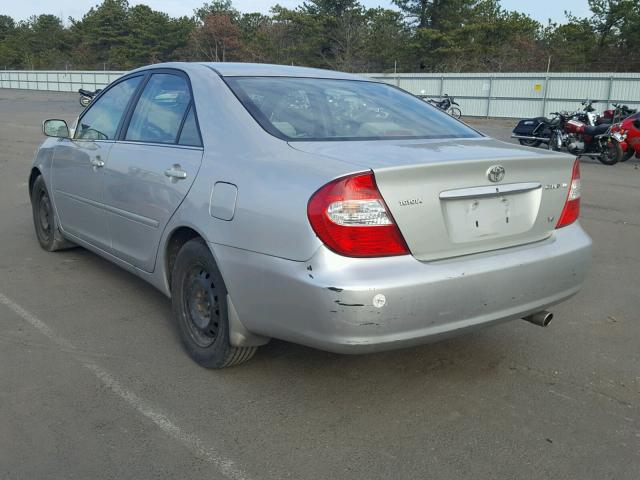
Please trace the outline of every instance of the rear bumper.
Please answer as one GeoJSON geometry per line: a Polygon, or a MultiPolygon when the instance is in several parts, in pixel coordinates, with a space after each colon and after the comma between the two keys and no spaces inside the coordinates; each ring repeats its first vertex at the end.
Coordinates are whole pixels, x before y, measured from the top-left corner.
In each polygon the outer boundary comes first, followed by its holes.
{"type": "Polygon", "coordinates": [[[212,246],[240,320],[250,332],[340,353],[365,353],[421,344],[492,324],[522,317],[544,309],[577,293],[582,285],[590,260],[591,240],[578,223],[556,231],[547,240],[513,248],[432,262],[421,262],[410,256],[369,259],[355,259],[338,256],[322,246],[309,262],[295,262],[217,245],[212,246]]]}

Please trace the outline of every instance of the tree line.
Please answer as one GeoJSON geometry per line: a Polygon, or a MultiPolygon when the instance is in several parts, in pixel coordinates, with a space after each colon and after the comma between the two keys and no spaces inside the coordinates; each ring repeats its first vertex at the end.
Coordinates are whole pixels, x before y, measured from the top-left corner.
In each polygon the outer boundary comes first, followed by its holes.
{"type": "Polygon", "coordinates": [[[68,23],[53,15],[43,14],[18,22],[6,15],[0,15],[0,69],[96,69],[125,70],[151,63],[170,61],[244,61],[310,66],[356,72],[475,72],[545,71],[548,67],[553,71],[640,71],[640,2],[636,0],[589,0],[590,16],[581,19],[566,12],[566,22],[543,24],[524,14],[503,9],[499,0],[393,0],[396,9],[367,8],[356,0],[306,0],[293,10],[276,4],[268,14],[239,12],[229,0],[215,0],[205,3],[190,16],[173,17],[144,5],[130,6],[126,0],[104,0],[79,19],[68,18],[68,23]]]}

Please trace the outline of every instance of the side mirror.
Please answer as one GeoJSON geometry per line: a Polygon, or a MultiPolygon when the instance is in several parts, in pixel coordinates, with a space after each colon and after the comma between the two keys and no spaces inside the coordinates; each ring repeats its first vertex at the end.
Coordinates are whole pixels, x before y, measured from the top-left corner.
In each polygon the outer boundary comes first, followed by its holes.
{"type": "Polygon", "coordinates": [[[56,119],[48,119],[43,122],[42,126],[42,130],[45,135],[51,137],[66,138],[70,137],[69,129],[66,122],[64,120],[56,119]]]}

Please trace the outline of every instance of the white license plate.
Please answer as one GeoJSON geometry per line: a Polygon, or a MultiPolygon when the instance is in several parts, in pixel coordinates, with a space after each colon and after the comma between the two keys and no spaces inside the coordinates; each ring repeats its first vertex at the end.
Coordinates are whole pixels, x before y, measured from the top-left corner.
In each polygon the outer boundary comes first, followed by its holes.
{"type": "Polygon", "coordinates": [[[537,216],[540,200],[540,190],[499,196],[443,200],[443,205],[445,220],[450,237],[453,242],[461,243],[519,234],[531,229],[537,216]]]}

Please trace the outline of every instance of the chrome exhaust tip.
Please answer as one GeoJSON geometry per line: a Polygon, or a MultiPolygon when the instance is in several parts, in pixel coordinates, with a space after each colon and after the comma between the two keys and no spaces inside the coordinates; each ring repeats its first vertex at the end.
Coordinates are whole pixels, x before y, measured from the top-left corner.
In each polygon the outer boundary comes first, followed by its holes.
{"type": "Polygon", "coordinates": [[[525,320],[533,324],[543,327],[547,327],[553,318],[553,313],[546,311],[541,311],[523,318],[525,320]]]}

